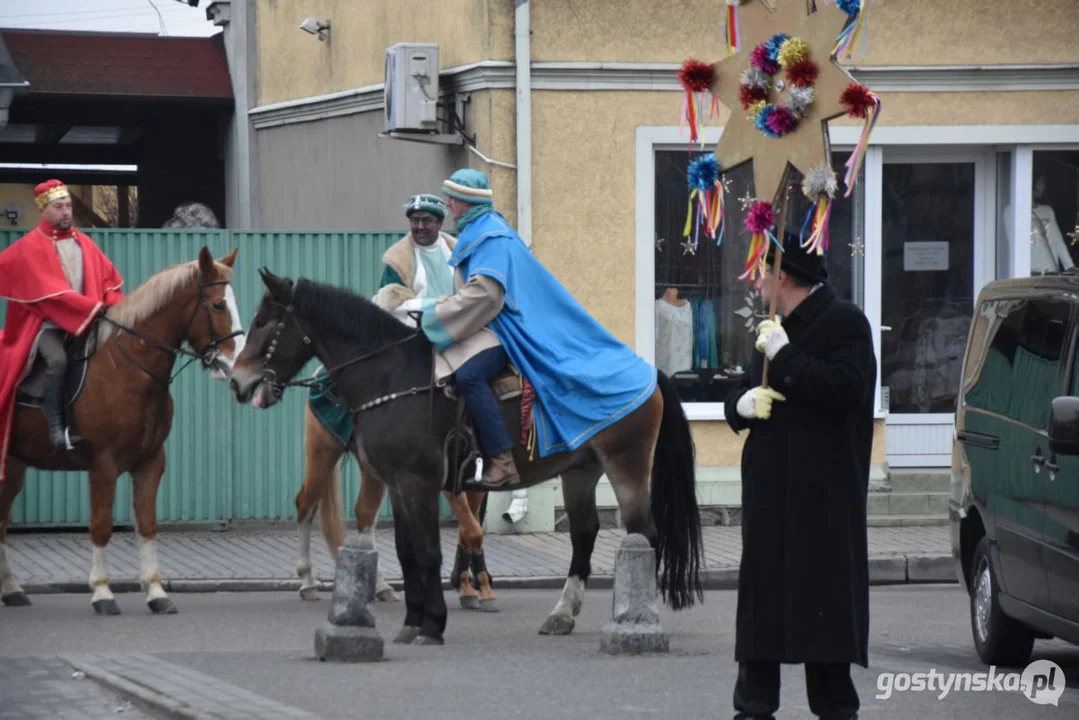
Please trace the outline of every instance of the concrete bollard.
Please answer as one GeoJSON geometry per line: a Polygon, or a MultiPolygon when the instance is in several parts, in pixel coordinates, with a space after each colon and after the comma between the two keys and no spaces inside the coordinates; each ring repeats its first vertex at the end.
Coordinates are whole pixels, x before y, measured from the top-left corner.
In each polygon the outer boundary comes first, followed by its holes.
{"type": "Polygon", "coordinates": [[[669,637],[660,624],[658,612],[658,592],[655,574],[655,552],[646,537],[640,534],[630,534],[625,537],[617,553],[614,570],[614,588],[612,608],[612,620],[602,629],[600,639],[600,651],[609,654],[634,654],[658,652],[669,652],[669,637]]]}
{"type": "Polygon", "coordinates": [[[315,657],[321,661],[352,662],[369,662],[383,658],[384,642],[375,627],[375,619],[370,607],[374,599],[377,582],[378,555],[369,536],[364,534],[351,536],[339,550],[336,562],[333,593],[327,620],[318,627],[315,634],[315,657]]]}

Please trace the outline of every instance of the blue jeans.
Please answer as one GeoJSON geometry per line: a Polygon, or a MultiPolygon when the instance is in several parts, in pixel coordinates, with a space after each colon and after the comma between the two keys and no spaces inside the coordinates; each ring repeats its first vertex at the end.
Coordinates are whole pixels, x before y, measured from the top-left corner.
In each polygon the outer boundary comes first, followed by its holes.
{"type": "Polygon", "coordinates": [[[512,449],[513,445],[503,419],[498,401],[490,387],[490,382],[508,365],[508,357],[503,347],[499,346],[482,351],[463,364],[456,372],[456,388],[459,395],[464,398],[478,436],[479,445],[485,456],[490,457],[512,449]]]}

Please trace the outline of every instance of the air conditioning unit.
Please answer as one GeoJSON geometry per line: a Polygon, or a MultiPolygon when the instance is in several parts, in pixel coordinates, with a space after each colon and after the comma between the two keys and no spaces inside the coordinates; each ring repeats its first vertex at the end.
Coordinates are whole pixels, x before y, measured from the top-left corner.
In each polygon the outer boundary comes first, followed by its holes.
{"type": "Polygon", "coordinates": [[[437,133],[437,104],[439,93],[439,57],[437,44],[413,43],[398,43],[385,51],[384,124],[385,132],[416,132],[437,133]]]}

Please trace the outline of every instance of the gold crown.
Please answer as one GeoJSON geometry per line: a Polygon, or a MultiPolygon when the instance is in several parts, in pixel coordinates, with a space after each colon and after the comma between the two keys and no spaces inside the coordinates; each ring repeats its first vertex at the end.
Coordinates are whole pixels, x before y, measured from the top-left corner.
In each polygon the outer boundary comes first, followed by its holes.
{"type": "Polygon", "coordinates": [[[43,208],[51,202],[60,199],[70,197],[69,191],[66,185],[61,184],[53,187],[42,193],[36,196],[35,200],[39,208],[43,208]]]}

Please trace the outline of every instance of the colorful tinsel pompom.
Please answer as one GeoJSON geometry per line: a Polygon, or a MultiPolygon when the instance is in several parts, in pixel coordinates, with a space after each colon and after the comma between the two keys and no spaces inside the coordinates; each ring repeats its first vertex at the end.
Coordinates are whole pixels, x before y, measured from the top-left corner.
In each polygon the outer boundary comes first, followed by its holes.
{"type": "Polygon", "coordinates": [[[757,128],[768,137],[776,138],[780,134],[774,130],[769,122],[772,115],[776,112],[778,108],[772,104],[768,104],[755,115],[754,121],[757,128]]]}
{"type": "Polygon", "coordinates": [[[762,100],[752,104],[746,109],[748,112],[747,118],[756,122],[756,119],[768,106],[767,102],[762,100]]]}
{"type": "Polygon", "coordinates": [[[837,7],[851,17],[858,15],[861,9],[861,0],[836,0],[837,7]]]}
{"type": "Polygon", "coordinates": [[[789,36],[783,33],[777,33],[764,43],[768,51],[768,58],[774,62],[778,62],[778,53],[783,44],[789,39],[789,36]]]}
{"type": "Polygon", "coordinates": [[[787,78],[791,85],[798,87],[808,87],[813,85],[819,73],[819,68],[815,63],[808,59],[803,59],[787,68],[786,74],[787,78]]]}
{"type": "Polygon", "coordinates": [[[711,88],[714,78],[714,67],[710,64],[691,58],[684,62],[678,74],[679,81],[686,90],[692,92],[703,92],[711,88]]]}
{"type": "Polygon", "coordinates": [[[781,67],[787,68],[807,59],[809,52],[809,45],[804,39],[797,37],[791,37],[784,41],[777,53],[776,60],[781,67]]]}
{"type": "Polygon", "coordinates": [[[768,97],[768,93],[765,88],[740,85],[739,96],[743,109],[747,109],[755,103],[766,101],[768,97]]]}
{"type": "Polygon", "coordinates": [[[777,136],[782,136],[794,130],[798,124],[798,119],[790,108],[783,106],[775,108],[772,112],[768,114],[765,122],[770,130],[777,136]]]}
{"type": "Polygon", "coordinates": [[[775,223],[775,214],[771,203],[764,201],[756,201],[749,209],[744,222],[744,228],[751,233],[763,233],[773,227],[775,223]]]}
{"type": "Polygon", "coordinates": [[[766,44],[761,44],[754,48],[751,54],[751,62],[752,66],[759,69],[765,73],[771,75],[778,71],[779,67],[777,63],[769,57],[769,51],[766,44]]]}
{"type": "Polygon", "coordinates": [[[712,189],[719,177],[720,170],[718,160],[714,154],[710,153],[697,158],[690,163],[687,173],[689,187],[705,191],[712,189]]]}
{"type": "Polygon", "coordinates": [[[682,64],[682,68],[678,72],[678,80],[686,90],[692,93],[703,93],[712,86],[712,82],[715,78],[715,68],[701,60],[691,57],[682,64]]]}
{"type": "Polygon", "coordinates": [[[809,106],[813,103],[815,95],[815,87],[810,87],[792,86],[787,92],[787,106],[800,118],[804,117],[808,110],[809,106]]]}
{"type": "Polygon", "coordinates": [[[802,182],[802,190],[804,195],[811,200],[816,200],[824,196],[834,196],[838,189],[838,183],[836,174],[829,164],[821,164],[811,168],[806,174],[802,182]]]}
{"type": "Polygon", "coordinates": [[[846,108],[848,116],[856,118],[866,118],[870,109],[874,104],[874,98],[871,92],[865,86],[858,83],[851,83],[841,94],[840,101],[846,108]]]}
{"type": "Polygon", "coordinates": [[[767,91],[771,83],[771,76],[762,71],[760,68],[752,66],[742,71],[740,75],[740,84],[751,87],[758,87],[767,91]]]}

